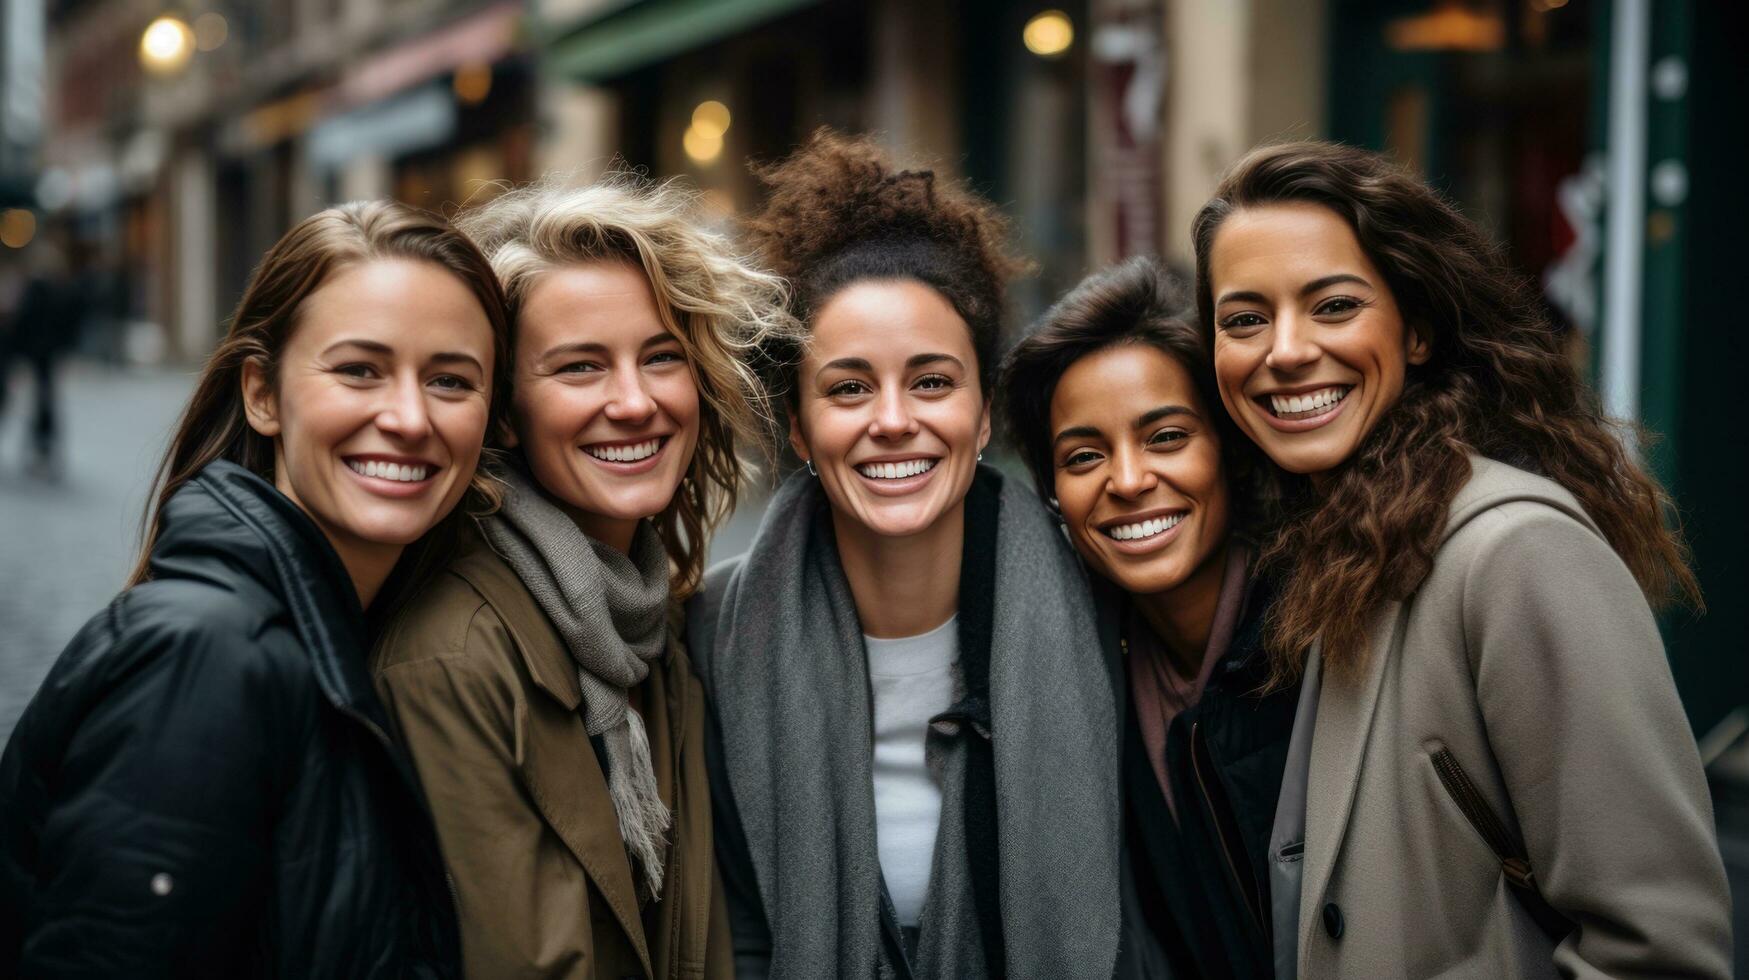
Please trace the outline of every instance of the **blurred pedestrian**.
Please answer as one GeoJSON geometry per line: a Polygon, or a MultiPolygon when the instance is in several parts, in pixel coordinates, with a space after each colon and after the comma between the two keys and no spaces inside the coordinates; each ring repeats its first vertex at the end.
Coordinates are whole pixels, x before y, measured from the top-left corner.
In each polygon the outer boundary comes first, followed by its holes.
{"type": "Polygon", "coordinates": [[[743,976],[1109,979],[1116,963],[1120,929],[1118,760],[1112,679],[1099,653],[1086,581],[1058,526],[1033,493],[979,462],[990,435],[990,403],[1004,290],[1019,264],[1006,253],[1003,222],[989,203],[928,171],[900,170],[869,140],[822,132],[785,161],[761,172],[772,195],[750,225],[769,262],[790,279],[807,342],[772,345],[772,384],[785,395],[791,445],[807,465],[779,487],[749,553],[712,571],[689,609],[689,643],[717,719],[720,748],[711,755],[719,857],[743,976]]]}
{"type": "Polygon", "coordinates": [[[486,508],[493,484],[475,477],[484,435],[495,422],[508,337],[501,292],[483,255],[446,223],[395,204],[368,202],[325,211],[295,226],[262,260],[172,439],[149,516],[144,553],[127,589],[72,639],[20,720],[0,761],[0,977],[455,977],[459,968],[454,911],[429,815],[366,673],[366,610],[381,609],[411,588],[467,515],[456,508],[486,508]]]}
{"type": "Polygon", "coordinates": [[[28,469],[39,477],[50,480],[60,473],[57,369],[62,356],[75,345],[86,310],[78,269],[71,264],[66,250],[53,236],[45,235],[28,245],[28,274],[7,329],[0,331],[0,416],[6,407],[12,362],[23,360],[30,370],[34,398],[28,429],[28,469]]]}
{"type": "Polygon", "coordinates": [[[1383,977],[1730,976],[1730,902],[1703,771],[1649,604],[1699,594],[1680,539],[1663,525],[1669,499],[1602,418],[1530,294],[1478,230],[1425,184],[1374,153],[1320,142],[1260,148],[1236,164],[1194,222],[1199,307],[1222,400],[1240,430],[1270,458],[1284,508],[1262,557],[1284,574],[1268,633],[1279,680],[1304,677],[1279,812],[1301,830],[1271,840],[1277,977],[1383,977]]]}
{"type": "Polygon", "coordinates": [[[429,797],[458,898],[465,973],[479,977],[730,977],[733,963],[724,904],[715,882],[711,806],[704,754],[705,703],[679,635],[678,605],[698,587],[713,527],[727,515],[744,475],[738,452],[766,437],[756,378],[740,360],[770,329],[786,329],[782,280],[747,266],[723,237],[705,231],[690,193],[618,174],[583,189],[541,184],[508,193],[457,219],[488,253],[506,289],[516,330],[511,421],[501,474],[508,486],[503,508],[468,534],[457,558],[396,617],[371,660],[377,684],[429,797]]]}

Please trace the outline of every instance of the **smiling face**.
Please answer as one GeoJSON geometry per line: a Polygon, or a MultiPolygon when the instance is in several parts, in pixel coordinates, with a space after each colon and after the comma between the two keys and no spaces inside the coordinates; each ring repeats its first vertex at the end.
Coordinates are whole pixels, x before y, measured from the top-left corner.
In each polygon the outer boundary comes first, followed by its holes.
{"type": "Polygon", "coordinates": [[[1208,275],[1215,306],[1214,364],[1222,400],[1236,423],[1277,465],[1290,472],[1318,476],[1345,462],[1402,394],[1407,365],[1425,363],[1429,350],[1421,336],[1408,328],[1388,284],[1362,249],[1349,224],[1329,208],[1309,203],[1285,203],[1243,209],[1226,218],[1213,240],[1208,275]]]}
{"type": "Polygon", "coordinates": [[[858,282],[836,293],[816,314],[806,357],[801,365],[791,442],[799,456],[812,461],[842,529],[847,524],[881,536],[905,536],[923,532],[962,506],[976,469],[977,457],[990,438],[989,407],[981,390],[971,332],[950,303],[934,289],[908,279],[858,282]]]}
{"type": "Polygon", "coordinates": [[[1132,594],[1158,594],[1179,588],[1202,572],[1220,574],[1213,561],[1227,536],[1229,507],[1218,436],[1187,370],[1176,359],[1146,343],[1126,343],[1083,356],[1063,373],[1052,396],[1050,410],[1055,494],[1072,543],[1092,568],[1132,594]]]}
{"type": "Polygon", "coordinates": [[[652,288],[642,270],[626,262],[605,261],[569,265],[541,274],[529,291],[517,324],[513,403],[514,443],[520,446],[538,485],[571,509],[591,536],[623,550],[628,549],[638,521],[666,510],[691,463],[700,425],[700,398],[695,375],[678,340],[663,323],[652,288]]]}
{"type": "Polygon", "coordinates": [[[259,362],[246,364],[242,377],[250,427],[275,442],[275,486],[307,513],[324,532],[356,578],[366,566],[386,574],[403,549],[437,524],[461,500],[475,472],[488,422],[494,336],[480,301],[459,278],[435,263],[392,258],[344,266],[307,297],[280,357],[275,377],[268,378],[259,362]]]}

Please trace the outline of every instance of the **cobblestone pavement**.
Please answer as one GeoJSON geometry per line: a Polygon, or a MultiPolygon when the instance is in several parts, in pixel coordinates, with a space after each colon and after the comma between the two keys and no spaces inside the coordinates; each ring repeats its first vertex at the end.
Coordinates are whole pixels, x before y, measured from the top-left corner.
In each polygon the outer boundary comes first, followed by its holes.
{"type": "Polygon", "coordinates": [[[188,372],[123,370],[78,363],[63,366],[59,399],[63,437],[61,473],[55,481],[34,477],[26,471],[25,415],[34,397],[26,372],[15,372],[6,417],[0,417],[0,744],[4,741],[56,655],[76,631],[117,593],[135,557],[142,509],[150,478],[176,417],[192,389],[193,375],[188,372]]]}

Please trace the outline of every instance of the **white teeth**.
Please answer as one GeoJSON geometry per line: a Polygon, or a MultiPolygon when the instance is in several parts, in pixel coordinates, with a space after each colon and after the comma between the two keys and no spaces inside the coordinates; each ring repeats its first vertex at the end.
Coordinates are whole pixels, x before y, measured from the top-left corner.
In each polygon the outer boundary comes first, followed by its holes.
{"type": "Polygon", "coordinates": [[[921,474],[933,468],[939,460],[933,459],[914,459],[895,463],[870,463],[857,466],[857,471],[866,477],[876,479],[901,479],[921,474]]]}
{"type": "Polygon", "coordinates": [[[426,478],[430,467],[422,464],[412,464],[400,465],[392,463],[372,460],[364,462],[347,461],[347,466],[362,475],[400,482],[419,482],[426,478]]]}
{"type": "Polygon", "coordinates": [[[1154,518],[1139,522],[1105,528],[1104,533],[1117,540],[1124,541],[1148,538],[1165,532],[1180,523],[1185,514],[1181,512],[1164,517],[1154,518]]]}
{"type": "Polygon", "coordinates": [[[585,446],[585,451],[596,458],[606,461],[617,462],[635,462],[653,456],[659,450],[662,440],[657,437],[637,444],[616,446],[585,446]]]}
{"type": "Polygon", "coordinates": [[[1270,395],[1270,406],[1276,415],[1286,415],[1323,410],[1337,403],[1351,390],[1351,386],[1334,386],[1299,395],[1270,395]]]}

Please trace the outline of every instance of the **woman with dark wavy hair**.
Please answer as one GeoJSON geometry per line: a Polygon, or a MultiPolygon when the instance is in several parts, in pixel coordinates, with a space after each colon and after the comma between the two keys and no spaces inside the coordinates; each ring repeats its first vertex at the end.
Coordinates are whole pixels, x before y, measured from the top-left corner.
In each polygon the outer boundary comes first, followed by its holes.
{"type": "Polygon", "coordinates": [[[1217,385],[1228,413],[1278,468],[1281,514],[1261,558],[1284,575],[1268,634],[1278,680],[1303,677],[1273,860],[1299,870],[1300,884],[1274,894],[1278,971],[1301,976],[1729,976],[1729,901],[1704,777],[1650,609],[1678,593],[1700,603],[1679,537],[1664,525],[1667,496],[1625,449],[1562,353],[1532,294],[1472,224],[1424,184],[1372,153],[1320,142],[1261,148],[1238,163],[1194,221],[1199,316],[1212,338],[1217,385]],[[1304,835],[1279,833],[1300,818],[1304,835]]]}

